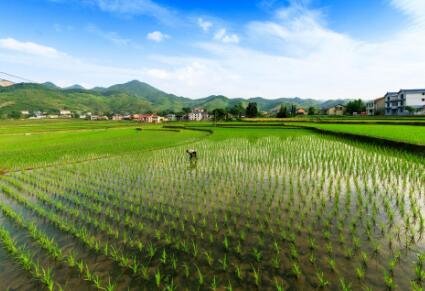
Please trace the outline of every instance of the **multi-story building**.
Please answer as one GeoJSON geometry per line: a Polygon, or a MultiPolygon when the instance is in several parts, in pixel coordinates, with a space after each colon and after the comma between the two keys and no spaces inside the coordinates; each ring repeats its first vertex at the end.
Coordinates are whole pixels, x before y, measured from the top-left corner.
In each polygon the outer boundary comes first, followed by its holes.
{"type": "Polygon", "coordinates": [[[418,113],[421,114],[425,113],[425,89],[402,89],[398,92],[388,92],[385,96],[385,115],[406,115],[418,113]]]}
{"type": "Polygon", "coordinates": [[[202,108],[194,108],[188,115],[188,120],[192,121],[196,121],[209,120],[209,114],[202,108]]]}
{"type": "Polygon", "coordinates": [[[383,115],[385,112],[385,97],[382,97],[375,99],[366,103],[366,107],[367,115],[383,115]]]}

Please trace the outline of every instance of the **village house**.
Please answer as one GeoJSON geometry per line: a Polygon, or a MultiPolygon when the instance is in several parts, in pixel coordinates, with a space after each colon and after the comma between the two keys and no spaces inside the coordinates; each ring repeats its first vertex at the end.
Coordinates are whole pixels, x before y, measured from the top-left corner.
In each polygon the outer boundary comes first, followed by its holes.
{"type": "Polygon", "coordinates": [[[210,118],[209,114],[207,113],[205,109],[201,108],[194,108],[188,115],[188,120],[192,121],[196,121],[209,120],[210,118]]]}
{"type": "Polygon", "coordinates": [[[30,115],[30,112],[27,110],[23,110],[20,112],[22,116],[26,116],[30,115]]]}
{"type": "Polygon", "coordinates": [[[174,114],[168,114],[164,117],[166,117],[167,121],[176,121],[177,119],[176,115],[174,114]]]}
{"type": "Polygon", "coordinates": [[[71,118],[72,116],[72,115],[71,111],[67,110],[60,110],[59,114],[60,118],[71,118]]]}
{"type": "Polygon", "coordinates": [[[385,112],[385,97],[381,97],[370,101],[366,103],[366,107],[367,115],[383,115],[385,112]]]}
{"type": "Polygon", "coordinates": [[[306,109],[300,108],[298,110],[297,108],[296,115],[305,115],[308,113],[304,110],[306,109]]]}
{"type": "Polygon", "coordinates": [[[337,115],[339,116],[344,114],[345,112],[345,106],[340,104],[339,104],[335,106],[327,109],[326,112],[327,115],[337,115]]]}
{"type": "Polygon", "coordinates": [[[89,115],[91,116],[87,116],[87,119],[94,121],[95,120],[109,120],[109,117],[105,115],[89,115]]]}
{"type": "Polygon", "coordinates": [[[112,120],[117,121],[123,120],[123,116],[121,115],[113,115],[112,118],[112,120]]]}
{"type": "Polygon", "coordinates": [[[402,89],[397,92],[389,92],[384,96],[385,100],[385,115],[400,115],[421,114],[425,114],[425,89],[402,89]]]}
{"type": "Polygon", "coordinates": [[[164,118],[156,114],[137,114],[137,118],[134,118],[141,122],[150,123],[161,123],[164,119],[164,118]]]}
{"type": "Polygon", "coordinates": [[[35,114],[28,119],[43,119],[47,118],[47,113],[43,112],[37,111],[33,113],[35,114]]]}

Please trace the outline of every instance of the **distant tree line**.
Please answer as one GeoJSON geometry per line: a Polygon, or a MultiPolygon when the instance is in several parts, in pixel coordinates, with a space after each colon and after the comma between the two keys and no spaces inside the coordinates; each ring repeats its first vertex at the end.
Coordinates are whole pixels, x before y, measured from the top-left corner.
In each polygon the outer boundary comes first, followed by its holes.
{"type": "Polygon", "coordinates": [[[360,99],[359,99],[348,102],[346,105],[346,114],[352,115],[354,113],[359,113],[367,111],[366,110],[366,106],[364,102],[360,99]]]}

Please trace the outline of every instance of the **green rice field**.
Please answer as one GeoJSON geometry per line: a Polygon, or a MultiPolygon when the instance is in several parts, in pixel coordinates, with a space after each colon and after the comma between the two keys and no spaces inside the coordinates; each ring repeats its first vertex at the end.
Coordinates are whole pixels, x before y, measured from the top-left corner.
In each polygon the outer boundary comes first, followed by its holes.
{"type": "MultiPolygon", "coordinates": [[[[362,135],[375,138],[391,140],[401,142],[409,143],[417,145],[425,145],[425,126],[404,125],[390,124],[339,124],[335,123],[331,124],[325,123],[295,123],[299,126],[303,126],[312,127],[327,131],[341,133],[345,133],[357,135],[362,135]]],[[[293,125],[293,123],[284,123],[286,124],[293,125]]]]}
{"type": "MultiPolygon", "coordinates": [[[[0,290],[304,290],[423,290],[425,282],[425,157],[410,152],[317,133],[307,129],[276,126],[250,127],[235,123],[230,127],[216,127],[206,124],[192,128],[165,128],[157,126],[91,124],[70,124],[71,130],[65,125],[40,125],[31,132],[5,125],[0,140],[0,168],[4,169],[0,179],[0,290]],[[195,148],[199,156],[191,161],[184,151],[195,148]],[[44,126],[55,126],[54,130],[40,130],[44,126]]],[[[403,127],[404,136],[412,129],[403,127]]]]}

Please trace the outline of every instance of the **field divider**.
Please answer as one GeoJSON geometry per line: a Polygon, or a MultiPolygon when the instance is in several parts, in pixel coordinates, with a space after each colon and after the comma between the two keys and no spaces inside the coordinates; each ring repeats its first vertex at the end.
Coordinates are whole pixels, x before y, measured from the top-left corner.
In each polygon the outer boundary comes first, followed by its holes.
{"type": "Polygon", "coordinates": [[[414,144],[406,142],[383,138],[370,136],[351,133],[346,132],[342,132],[320,128],[314,126],[308,125],[310,126],[302,125],[292,125],[290,126],[312,130],[321,134],[329,135],[339,137],[345,138],[350,140],[359,141],[375,144],[380,146],[384,146],[399,150],[406,150],[420,155],[425,157],[425,145],[414,144]]]}

